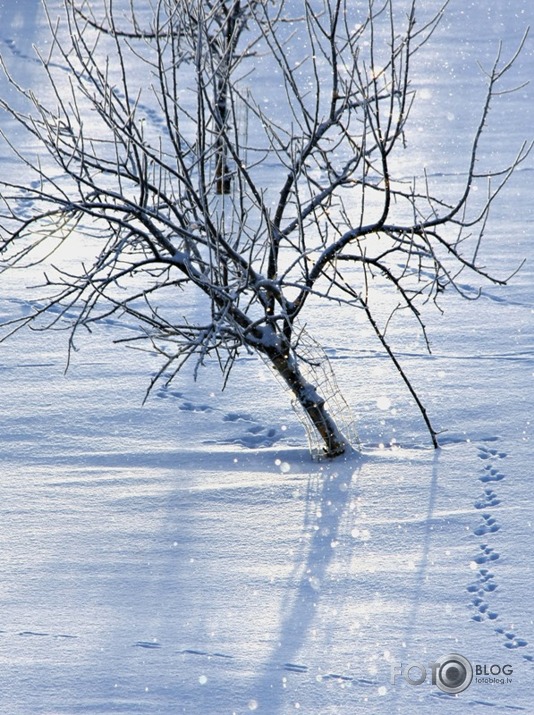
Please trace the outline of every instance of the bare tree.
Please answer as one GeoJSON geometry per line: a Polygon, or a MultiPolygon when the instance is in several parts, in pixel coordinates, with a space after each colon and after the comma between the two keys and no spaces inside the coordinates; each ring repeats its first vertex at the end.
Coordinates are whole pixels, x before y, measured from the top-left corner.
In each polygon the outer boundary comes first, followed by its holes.
{"type": "Polygon", "coordinates": [[[413,56],[430,40],[445,10],[446,2],[430,19],[416,24],[416,1],[284,0],[158,0],[153,2],[64,0],[64,15],[59,22],[49,17],[51,40],[48,53],[38,55],[48,83],[38,92],[24,87],[3,67],[20,100],[2,100],[1,105],[44,151],[37,159],[15,138],[3,135],[28,175],[20,182],[1,179],[2,270],[42,265],[49,294],[46,304],[11,326],[12,331],[54,309],[50,326],[74,312],[71,342],[80,328],[113,315],[127,315],[144,329],[141,335],[166,358],[159,374],[171,379],[191,356],[201,362],[215,354],[226,378],[240,350],[259,352],[289,388],[319,434],[326,457],[342,454],[348,445],[317,384],[306,377],[307,356],[302,349],[306,308],[311,298],[363,312],[420,408],[435,447],[438,439],[420,399],[389,344],[386,319],[373,309],[369,285],[378,279],[397,296],[393,310],[406,309],[427,339],[420,313],[421,301],[436,301],[450,285],[461,292],[457,277],[466,270],[498,283],[478,261],[479,246],[493,201],[530,148],[523,145],[507,166],[481,173],[476,169],[479,147],[491,104],[518,53],[506,61],[500,52],[486,73],[487,90],[466,162],[462,190],[453,202],[434,194],[421,166],[412,182],[395,177],[396,158],[405,148],[414,94],[410,84],[413,56]],[[178,316],[168,299],[190,285],[206,298],[203,317],[178,316]],[[80,258],[76,270],[58,259],[63,245],[74,244],[80,258]],[[484,204],[471,207],[472,189],[483,181],[488,187],[484,204]],[[267,67],[274,79],[267,89],[255,80],[259,67],[267,67]]]}

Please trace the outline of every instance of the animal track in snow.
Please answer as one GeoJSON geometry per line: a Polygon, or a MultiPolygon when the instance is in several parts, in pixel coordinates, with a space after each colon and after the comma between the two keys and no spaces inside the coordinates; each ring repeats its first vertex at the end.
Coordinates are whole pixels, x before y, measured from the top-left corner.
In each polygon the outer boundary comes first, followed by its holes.
{"type": "Polygon", "coordinates": [[[496,482],[501,481],[506,476],[488,464],[484,469],[484,473],[479,477],[479,481],[483,483],[496,482]]]}
{"type": "Polygon", "coordinates": [[[223,417],[223,421],[228,422],[235,422],[242,421],[253,422],[255,421],[253,417],[247,413],[239,413],[231,412],[233,413],[228,413],[223,417]]]}
{"type": "Polygon", "coordinates": [[[202,404],[195,404],[188,401],[184,401],[179,407],[180,411],[195,412],[210,412],[214,410],[210,405],[202,404]]]}
{"type": "Polygon", "coordinates": [[[248,413],[236,412],[231,412],[224,415],[223,422],[232,423],[246,422],[251,423],[242,434],[232,439],[226,441],[226,443],[237,444],[251,448],[257,448],[263,446],[271,446],[279,440],[280,434],[274,427],[258,423],[253,416],[248,413]]]}
{"type": "MultiPolygon", "coordinates": [[[[223,415],[221,422],[238,425],[244,429],[234,436],[230,436],[224,439],[208,440],[203,443],[207,444],[237,445],[251,449],[257,449],[261,447],[271,447],[281,439],[282,432],[272,426],[259,423],[251,414],[244,412],[228,412],[223,415]],[[248,427],[240,423],[249,423],[248,427]]],[[[164,383],[155,392],[157,398],[164,399],[174,399],[179,400],[178,409],[183,412],[205,413],[220,412],[222,411],[208,404],[194,402],[188,399],[184,393],[170,388],[168,384],[164,383]]]]}
{"type": "MultiPolygon", "coordinates": [[[[359,685],[370,686],[377,686],[377,681],[370,678],[363,678],[327,670],[319,669],[313,669],[316,682],[324,682],[333,681],[342,684],[354,683],[359,685]]],[[[290,662],[275,664],[275,668],[297,675],[309,675],[313,670],[307,665],[290,662]]],[[[214,658],[218,658],[235,659],[235,656],[221,653],[211,653],[206,651],[188,648],[180,651],[183,655],[203,656],[209,659],[214,658]]]]}
{"type": "MultiPolygon", "coordinates": [[[[484,542],[479,544],[479,551],[473,559],[476,571],[476,579],[466,587],[471,596],[470,607],[473,612],[472,619],[477,622],[494,621],[499,618],[499,614],[490,607],[491,595],[498,587],[494,574],[488,567],[492,565],[496,565],[501,555],[486,540],[500,530],[501,526],[493,510],[500,505],[501,501],[494,490],[493,485],[505,479],[506,475],[497,468],[496,464],[507,456],[506,452],[483,445],[477,447],[479,457],[484,463],[478,480],[484,485],[483,491],[475,501],[474,506],[479,512],[481,519],[480,523],[473,529],[473,534],[478,537],[485,537],[484,542]]],[[[494,633],[504,638],[504,647],[513,650],[526,647],[529,643],[524,639],[517,636],[515,632],[506,630],[501,627],[496,627],[494,633]]],[[[522,657],[527,661],[534,662],[534,656],[527,654],[522,657]]]]}
{"type": "MultiPolygon", "coordinates": [[[[511,632],[508,632],[501,628],[494,629],[496,633],[504,635],[505,639],[504,646],[509,649],[516,649],[521,647],[525,647],[529,643],[525,640],[517,637],[515,633],[511,632]]],[[[531,660],[527,656],[526,660],[531,660]]]]}
{"type": "Polygon", "coordinates": [[[483,445],[477,447],[478,451],[478,455],[480,459],[484,460],[491,459],[502,459],[506,457],[507,453],[503,451],[500,451],[496,449],[490,449],[483,445]]]}
{"type": "Polygon", "coordinates": [[[79,637],[71,634],[61,633],[53,633],[38,631],[27,630],[10,633],[4,630],[0,631],[0,635],[7,635],[20,637],[27,638],[51,638],[55,640],[61,640],[76,639],[79,637]]]}
{"type": "Polygon", "coordinates": [[[500,451],[496,449],[490,449],[485,446],[478,446],[478,456],[480,459],[489,462],[484,465],[479,481],[485,484],[492,482],[498,482],[504,479],[505,475],[493,464],[497,460],[503,459],[507,456],[506,452],[500,451]]]}
{"type": "Polygon", "coordinates": [[[476,556],[473,560],[476,564],[485,564],[489,562],[498,560],[500,556],[499,553],[495,552],[493,548],[488,546],[485,544],[481,544],[480,547],[482,553],[476,556]]]}
{"type": "Polygon", "coordinates": [[[184,393],[174,389],[170,389],[168,384],[164,384],[159,387],[156,393],[156,396],[161,399],[166,399],[171,398],[184,400],[178,405],[178,409],[185,412],[210,412],[214,410],[210,405],[204,404],[198,404],[186,399],[184,393]]]}
{"type": "Polygon", "coordinates": [[[486,509],[490,507],[497,506],[500,504],[500,500],[497,497],[494,491],[490,487],[486,487],[475,503],[475,509],[486,509]]]}
{"type": "Polygon", "coordinates": [[[473,620],[480,622],[486,619],[495,620],[498,618],[498,613],[490,609],[489,604],[486,600],[487,595],[496,590],[497,586],[494,580],[494,574],[487,568],[483,567],[478,570],[476,580],[467,587],[468,592],[474,594],[471,602],[471,606],[475,612],[472,617],[473,620]]]}
{"type": "Polygon", "coordinates": [[[166,385],[162,385],[156,393],[157,398],[166,399],[170,397],[177,398],[182,398],[184,397],[183,393],[176,390],[172,390],[166,385]]]}
{"type": "MultiPolygon", "coordinates": [[[[272,663],[274,668],[298,676],[314,675],[316,682],[338,682],[340,686],[354,684],[372,687],[376,687],[378,681],[371,678],[359,677],[317,666],[313,668],[305,664],[290,662],[272,663]]],[[[234,661],[239,662],[243,658],[226,652],[206,650],[202,648],[189,647],[185,648],[174,649],[174,652],[185,657],[204,658],[210,661],[214,659],[221,661],[234,661]]],[[[0,629],[0,637],[5,636],[23,637],[29,639],[34,638],[45,641],[49,639],[60,640],[72,640],[79,639],[79,636],[65,633],[53,633],[41,631],[26,630],[13,632],[0,629]]],[[[155,658],[157,652],[163,650],[168,651],[170,644],[164,644],[156,639],[151,640],[138,640],[131,644],[131,647],[148,651],[153,651],[155,658]]],[[[248,669],[251,665],[242,661],[242,665],[248,669]]],[[[510,638],[510,643],[515,642],[510,638]]]]}
{"type": "MultiPolygon", "coordinates": [[[[315,678],[316,682],[323,682],[334,681],[343,684],[353,683],[366,686],[376,686],[378,681],[368,678],[362,678],[343,673],[336,672],[321,668],[313,669],[304,664],[289,662],[274,664],[274,667],[283,671],[297,675],[309,675],[311,672],[315,673],[315,678]]],[[[194,648],[186,648],[178,651],[181,655],[205,658],[209,660],[213,659],[240,660],[236,656],[220,652],[211,652],[206,650],[194,648]]],[[[139,641],[134,644],[134,647],[145,648],[149,650],[157,650],[163,647],[162,644],[156,641],[139,641]]]]}
{"type": "Polygon", "coordinates": [[[305,673],[309,670],[308,666],[290,663],[285,663],[283,666],[284,669],[289,671],[292,672],[301,673],[305,673]]]}
{"type": "Polygon", "coordinates": [[[188,648],[181,651],[182,654],[187,655],[191,655],[204,656],[209,658],[213,658],[234,659],[234,656],[222,653],[216,652],[212,653],[203,650],[193,649],[188,648]]]}
{"type": "MultiPolygon", "coordinates": [[[[488,596],[498,588],[494,574],[488,567],[499,560],[500,554],[490,545],[485,541],[479,544],[479,550],[472,560],[477,570],[475,580],[467,586],[468,593],[472,594],[470,607],[474,612],[471,619],[478,622],[487,621],[495,621],[500,615],[489,606],[488,596]]],[[[473,534],[479,537],[491,535],[500,530],[501,526],[491,510],[498,506],[500,502],[494,489],[490,486],[485,486],[482,493],[473,504],[477,510],[485,510],[480,513],[481,521],[473,530],[473,534]]],[[[506,458],[506,453],[493,448],[489,448],[481,444],[477,449],[479,458],[485,462],[478,480],[483,483],[500,481],[505,477],[494,465],[495,460],[506,458]]]]}
{"type": "Polygon", "coordinates": [[[488,533],[494,533],[500,530],[500,526],[497,521],[497,519],[490,514],[491,513],[482,513],[483,522],[477,527],[473,531],[474,534],[478,536],[482,536],[488,533]]]}
{"type": "Polygon", "coordinates": [[[257,424],[247,429],[245,433],[221,442],[224,444],[233,444],[252,449],[256,449],[262,447],[270,447],[280,440],[280,433],[273,427],[257,424]]]}

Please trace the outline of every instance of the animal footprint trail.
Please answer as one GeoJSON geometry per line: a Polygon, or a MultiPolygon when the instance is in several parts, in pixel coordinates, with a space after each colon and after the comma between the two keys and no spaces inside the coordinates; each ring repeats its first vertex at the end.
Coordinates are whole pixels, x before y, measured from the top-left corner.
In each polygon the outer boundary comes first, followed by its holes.
{"type": "MultiPolygon", "coordinates": [[[[504,646],[509,649],[514,649],[527,646],[528,642],[525,640],[516,636],[516,634],[512,632],[508,632],[501,628],[497,628],[495,633],[502,634],[505,638],[504,646]]],[[[532,659],[527,657],[524,659],[530,660],[532,659]]]]}
{"type": "Polygon", "coordinates": [[[164,383],[155,392],[156,398],[175,400],[179,411],[186,413],[204,413],[208,415],[214,413],[223,413],[222,422],[229,426],[235,425],[237,429],[226,438],[213,440],[208,440],[203,443],[208,444],[236,445],[250,449],[257,449],[261,447],[271,447],[282,439],[284,427],[280,430],[268,424],[259,423],[254,416],[246,412],[225,412],[217,407],[209,404],[197,402],[187,398],[183,392],[170,388],[169,383],[164,383]]]}
{"type": "Polygon", "coordinates": [[[488,513],[482,513],[483,522],[479,526],[474,529],[474,534],[478,536],[482,536],[488,533],[494,533],[500,530],[500,526],[497,521],[495,517],[488,513]]]}
{"type": "MultiPolygon", "coordinates": [[[[490,543],[490,538],[502,529],[496,511],[501,503],[494,486],[505,479],[506,475],[496,465],[507,456],[506,452],[480,445],[477,449],[479,458],[484,462],[478,480],[484,489],[473,504],[478,511],[480,518],[478,525],[473,528],[473,535],[485,538],[479,545],[478,551],[472,560],[476,574],[475,578],[467,587],[467,591],[471,596],[470,607],[473,612],[472,619],[477,622],[493,622],[499,620],[499,613],[491,607],[491,594],[499,588],[491,567],[498,565],[500,554],[490,543]]],[[[513,631],[497,626],[493,631],[502,638],[504,647],[510,650],[520,649],[528,646],[528,642],[513,631]]],[[[534,656],[526,654],[522,657],[529,662],[534,662],[534,656]]]]}
{"type": "Polygon", "coordinates": [[[162,399],[173,399],[179,401],[178,408],[180,411],[187,412],[211,412],[215,409],[211,405],[203,403],[197,403],[187,399],[183,392],[170,388],[168,382],[158,387],[157,391],[155,393],[157,398],[162,399]]]}
{"type": "MultiPolygon", "coordinates": [[[[358,677],[345,673],[335,672],[317,665],[313,667],[301,663],[285,662],[273,663],[274,669],[284,672],[290,673],[296,676],[313,676],[316,682],[324,682],[333,681],[343,684],[351,684],[376,687],[377,683],[375,679],[358,677]]],[[[174,651],[185,657],[193,657],[204,658],[208,660],[236,661],[237,666],[249,667],[251,665],[245,662],[240,655],[218,652],[213,652],[202,649],[189,647],[174,651]]],[[[133,647],[150,650],[158,650],[166,647],[158,641],[137,641],[133,647]]]]}
{"type": "Polygon", "coordinates": [[[498,499],[496,493],[489,487],[485,487],[483,494],[479,497],[475,503],[475,509],[486,509],[490,507],[497,506],[500,504],[500,500],[498,499]]]}
{"type": "MultiPolygon", "coordinates": [[[[228,666],[243,670],[249,670],[251,666],[249,659],[241,653],[223,652],[219,650],[208,650],[204,648],[191,646],[187,647],[174,643],[163,643],[156,638],[149,640],[140,639],[129,643],[130,647],[145,653],[153,653],[152,657],[157,658],[159,653],[179,655],[187,659],[197,659],[215,663],[228,664],[228,666]]],[[[329,662],[309,664],[279,661],[271,664],[273,670],[297,678],[313,678],[314,682],[327,684],[330,682],[337,683],[340,687],[357,686],[376,689],[379,683],[376,678],[359,676],[333,669],[329,662]]],[[[30,641],[45,642],[52,640],[68,642],[77,641],[78,647],[84,650],[88,647],[84,637],[64,632],[49,632],[28,629],[19,631],[0,630],[0,638],[19,638],[30,641]]]]}
{"type": "MultiPolygon", "coordinates": [[[[472,594],[470,606],[473,611],[472,619],[477,622],[498,620],[499,614],[491,608],[488,598],[498,587],[494,574],[489,567],[497,563],[501,555],[485,539],[479,546],[479,550],[472,560],[476,570],[476,579],[467,586],[468,593],[472,594]]],[[[485,486],[474,504],[475,508],[480,511],[480,523],[472,530],[475,536],[485,537],[495,533],[500,530],[501,526],[492,510],[499,506],[500,501],[492,486],[485,486]]],[[[506,454],[495,449],[489,449],[484,446],[478,446],[478,457],[485,462],[478,480],[483,485],[504,479],[504,475],[493,465],[495,460],[504,458],[506,454]]]]}

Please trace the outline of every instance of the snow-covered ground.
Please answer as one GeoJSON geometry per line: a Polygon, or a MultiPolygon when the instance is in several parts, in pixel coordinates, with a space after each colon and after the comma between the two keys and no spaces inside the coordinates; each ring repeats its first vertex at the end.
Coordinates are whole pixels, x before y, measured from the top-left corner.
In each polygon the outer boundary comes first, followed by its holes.
{"type": "MultiPolygon", "coordinates": [[[[111,344],[122,326],[105,324],[81,345],[65,375],[66,334],[22,331],[0,346],[2,425],[0,437],[0,712],[7,715],[99,713],[226,715],[250,713],[324,715],[534,712],[534,608],[532,566],[534,506],[531,500],[534,293],[532,263],[534,158],[519,169],[495,210],[486,238],[484,258],[504,276],[526,257],[528,261],[507,287],[484,286],[480,300],[468,302],[453,294],[431,321],[432,356],[409,333],[397,335],[405,365],[426,402],[444,446],[435,453],[406,391],[365,327],[352,332],[318,306],[309,329],[323,341],[358,425],[363,455],[327,463],[313,462],[307,454],[305,436],[283,392],[260,361],[243,355],[224,394],[216,367],[203,369],[197,384],[186,371],[169,388],[161,387],[141,406],[148,380],[160,365],[154,356],[111,344]],[[476,669],[472,686],[455,697],[444,693],[428,680],[416,687],[391,673],[415,663],[426,666],[451,652],[466,656],[476,669]]],[[[483,3],[452,0],[444,23],[416,67],[423,99],[418,106],[420,150],[451,185],[462,158],[462,140],[476,106],[479,71],[475,60],[488,61],[501,37],[509,54],[534,16],[531,0],[483,3]]],[[[31,42],[44,38],[44,19],[37,0],[0,1],[0,40],[3,54],[31,79],[31,42]]],[[[499,101],[492,115],[492,143],[485,146],[496,163],[510,157],[534,127],[534,88],[528,87],[499,101]]],[[[0,318],[14,318],[31,309],[32,295],[21,285],[25,276],[3,276],[0,285],[0,318]]],[[[533,39],[529,40],[514,72],[518,84],[534,76],[533,39]]],[[[1,148],[2,171],[15,171],[7,150],[1,148]]],[[[464,286],[475,296],[479,286],[464,286]]]]}

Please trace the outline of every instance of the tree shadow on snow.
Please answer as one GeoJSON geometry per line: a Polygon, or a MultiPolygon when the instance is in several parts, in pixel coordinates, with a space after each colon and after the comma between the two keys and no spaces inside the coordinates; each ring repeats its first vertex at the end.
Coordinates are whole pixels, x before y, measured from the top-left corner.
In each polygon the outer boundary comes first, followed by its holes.
{"type": "Polygon", "coordinates": [[[296,587],[289,590],[281,605],[281,619],[278,639],[263,668],[263,672],[253,686],[248,707],[274,715],[280,714],[287,703],[287,695],[282,682],[283,672],[307,673],[307,666],[298,662],[299,655],[309,636],[317,617],[317,610],[321,595],[321,589],[326,588],[329,577],[329,570],[336,553],[333,547],[337,539],[351,499],[357,496],[356,482],[363,461],[361,455],[354,454],[344,460],[323,463],[318,484],[310,483],[308,490],[306,515],[303,530],[312,534],[307,544],[307,553],[302,563],[296,559],[295,576],[296,587]]]}
{"type": "MultiPolygon", "coordinates": [[[[249,708],[274,715],[280,715],[287,709],[290,692],[283,682],[284,672],[314,677],[308,666],[300,661],[307,648],[313,630],[317,625],[318,610],[323,594],[327,592],[336,551],[332,544],[342,539],[351,502],[359,496],[358,478],[363,465],[373,461],[360,456],[343,462],[326,463],[323,467],[319,485],[310,484],[307,507],[307,516],[302,530],[311,534],[302,563],[295,557],[295,588],[288,590],[288,594],[280,606],[280,621],[278,638],[250,693],[249,708]]],[[[438,494],[439,470],[439,451],[433,456],[431,476],[422,499],[426,504],[416,570],[410,579],[406,594],[409,605],[401,626],[407,649],[416,642],[420,611],[425,605],[425,583],[428,573],[433,532],[432,527],[438,494]]],[[[365,678],[360,682],[366,689],[376,681],[365,678]]],[[[330,675],[331,678],[355,680],[352,676],[330,675]]],[[[388,684],[390,674],[384,670],[380,677],[388,684]]],[[[395,703],[400,695],[399,691],[390,693],[395,703]]],[[[320,679],[329,678],[328,670],[320,673],[320,679]]]]}

